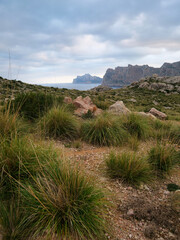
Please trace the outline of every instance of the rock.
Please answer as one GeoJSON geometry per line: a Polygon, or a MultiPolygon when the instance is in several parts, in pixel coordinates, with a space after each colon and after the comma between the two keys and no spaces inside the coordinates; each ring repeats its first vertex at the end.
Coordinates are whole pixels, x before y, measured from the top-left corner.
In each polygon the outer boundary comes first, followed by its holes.
{"type": "Polygon", "coordinates": [[[64,103],[69,104],[71,104],[73,102],[71,97],[65,97],[64,99],[64,103]]]}
{"type": "MultiPolygon", "coordinates": [[[[156,82],[152,82],[155,78],[155,80],[161,78],[157,76],[159,76],[163,77],[166,81],[163,82],[170,84],[173,83],[180,83],[180,77],[177,79],[180,74],[180,60],[179,62],[169,63],[165,63],[159,68],[149,67],[151,66],[146,65],[140,66],[136,65],[134,66],[129,64],[127,67],[117,67],[114,69],[107,69],[107,70],[103,78],[103,80],[102,85],[109,86],[124,86],[130,84],[143,78],[145,78],[150,77],[151,79],[152,85],[152,89],[161,87],[157,85],[156,86],[156,82]],[[165,77],[168,76],[170,77],[165,77]]],[[[166,86],[170,89],[172,89],[172,85],[170,86],[166,86]]],[[[146,82],[146,86],[147,88],[147,84],[146,82]]],[[[165,87],[166,84],[163,86],[165,87]]]]}
{"type": "Polygon", "coordinates": [[[158,105],[158,101],[157,103],[154,99],[153,103],[154,105],[158,105]]]}
{"type": "Polygon", "coordinates": [[[108,111],[110,112],[118,115],[125,114],[125,115],[131,112],[128,108],[126,108],[123,102],[124,101],[117,101],[117,102],[110,106],[108,111]]]}
{"type": "Polygon", "coordinates": [[[156,233],[156,227],[153,225],[149,225],[145,227],[144,231],[144,235],[148,238],[153,239],[155,237],[156,233]]]}
{"type": "Polygon", "coordinates": [[[73,80],[73,84],[101,84],[102,80],[102,78],[95,76],[91,76],[90,74],[86,74],[82,76],[78,76],[74,79],[73,80]]]}
{"type": "Polygon", "coordinates": [[[102,113],[102,110],[98,108],[97,107],[92,101],[90,97],[88,96],[83,99],[82,96],[78,96],[73,102],[73,104],[76,108],[76,111],[75,109],[74,114],[79,115],[77,116],[82,116],[82,115],[87,113],[90,110],[94,115],[95,116],[96,116],[102,113]]]}
{"type": "Polygon", "coordinates": [[[176,211],[176,212],[180,212],[180,190],[176,190],[178,191],[175,191],[171,198],[171,203],[172,209],[176,211]]]}
{"type": "Polygon", "coordinates": [[[129,209],[127,213],[128,216],[133,216],[134,214],[134,210],[133,209],[129,209]]]}
{"type": "Polygon", "coordinates": [[[135,103],[137,102],[137,100],[133,98],[129,99],[128,101],[135,103]]]}
{"type": "Polygon", "coordinates": [[[146,117],[148,117],[154,120],[156,119],[156,117],[150,113],[140,112],[136,112],[136,114],[146,117]]]}
{"type": "Polygon", "coordinates": [[[149,113],[162,120],[164,120],[168,117],[167,116],[166,114],[162,112],[157,110],[158,109],[152,108],[149,112],[149,113]]]}

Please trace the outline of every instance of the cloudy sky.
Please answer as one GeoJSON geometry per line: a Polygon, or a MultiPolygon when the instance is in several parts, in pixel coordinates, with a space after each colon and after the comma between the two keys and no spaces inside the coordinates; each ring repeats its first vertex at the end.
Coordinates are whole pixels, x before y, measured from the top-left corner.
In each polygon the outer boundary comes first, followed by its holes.
{"type": "Polygon", "coordinates": [[[158,67],[165,62],[171,62],[180,61],[180,0],[102,0],[0,0],[0,76],[12,79],[19,79],[25,82],[32,83],[46,83],[71,82],[78,75],[88,73],[99,76],[103,76],[108,68],[113,68],[117,66],[125,66],[128,64],[147,64],[158,67]]]}

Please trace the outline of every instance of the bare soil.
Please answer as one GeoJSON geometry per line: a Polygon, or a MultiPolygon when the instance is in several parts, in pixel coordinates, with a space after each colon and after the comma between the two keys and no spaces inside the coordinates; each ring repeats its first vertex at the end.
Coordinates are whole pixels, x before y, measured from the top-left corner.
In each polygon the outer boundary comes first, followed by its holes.
{"type": "MultiPolygon", "coordinates": [[[[171,195],[174,193],[167,191],[167,184],[174,183],[180,186],[180,168],[176,168],[170,175],[162,179],[155,178],[149,185],[142,185],[138,188],[126,184],[118,180],[113,180],[108,177],[106,173],[105,159],[112,149],[107,147],[95,147],[83,143],[81,149],[70,148],[66,148],[60,142],[56,142],[57,148],[63,149],[63,154],[74,162],[79,164],[86,172],[92,176],[95,180],[104,190],[107,194],[107,198],[110,203],[108,207],[108,222],[111,232],[106,234],[108,239],[117,240],[144,240],[148,239],[161,240],[180,240],[179,235],[180,237],[180,215],[171,208],[171,195]]],[[[146,154],[149,149],[155,143],[151,142],[144,142],[140,144],[138,152],[141,155],[146,154]]],[[[128,146],[124,147],[118,148],[113,148],[113,150],[120,152],[131,151],[128,146]]]]}

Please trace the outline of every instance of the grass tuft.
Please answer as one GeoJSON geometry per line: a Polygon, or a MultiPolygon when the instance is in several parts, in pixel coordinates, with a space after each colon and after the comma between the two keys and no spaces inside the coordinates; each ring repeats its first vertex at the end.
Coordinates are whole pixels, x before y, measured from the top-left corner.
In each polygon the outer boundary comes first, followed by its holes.
{"type": "Polygon", "coordinates": [[[144,139],[150,136],[151,132],[151,127],[149,123],[147,118],[145,117],[140,116],[137,114],[132,114],[132,113],[128,115],[123,124],[124,124],[124,126],[131,135],[136,136],[137,136],[138,139],[144,139]]]}
{"type": "Polygon", "coordinates": [[[89,121],[85,121],[82,126],[81,132],[83,140],[84,140],[92,144],[102,146],[104,145],[109,146],[116,145],[114,146],[120,145],[124,142],[126,142],[128,138],[128,133],[121,127],[116,118],[108,114],[103,114],[94,119],[89,121]]]}
{"type": "Polygon", "coordinates": [[[123,180],[128,183],[130,183],[134,185],[139,185],[140,183],[147,182],[150,180],[151,176],[151,170],[149,165],[147,161],[147,159],[141,157],[141,158],[134,154],[128,153],[124,153],[120,155],[116,154],[115,155],[112,151],[106,160],[107,171],[111,178],[118,178],[123,180]]]}
{"type": "Polygon", "coordinates": [[[148,155],[148,159],[150,163],[157,172],[157,173],[161,175],[164,174],[169,174],[171,169],[178,163],[179,159],[176,151],[174,147],[172,146],[163,145],[158,143],[155,147],[151,148],[148,155]]]}
{"type": "Polygon", "coordinates": [[[21,192],[23,200],[22,204],[28,213],[29,225],[29,234],[34,237],[39,236],[56,234],[59,238],[71,239],[72,235],[76,239],[104,239],[105,222],[104,221],[104,194],[92,183],[90,179],[84,177],[77,169],[73,169],[69,166],[59,161],[55,161],[53,160],[48,163],[41,173],[40,172],[33,183],[28,183],[24,184],[21,192]]]}
{"type": "Polygon", "coordinates": [[[68,111],[62,108],[55,107],[50,110],[46,114],[42,119],[40,122],[41,128],[45,136],[54,138],[67,139],[73,139],[77,137],[79,133],[79,125],[77,119],[68,111]]]}
{"type": "Polygon", "coordinates": [[[16,181],[23,181],[29,179],[29,174],[36,175],[40,171],[38,163],[37,158],[42,162],[51,157],[51,156],[55,157],[56,156],[55,152],[52,152],[50,148],[45,147],[41,146],[37,146],[29,142],[29,140],[24,138],[19,139],[15,138],[14,139],[2,141],[0,147],[0,184],[1,188],[0,195],[0,199],[8,199],[16,190],[16,181]]]}

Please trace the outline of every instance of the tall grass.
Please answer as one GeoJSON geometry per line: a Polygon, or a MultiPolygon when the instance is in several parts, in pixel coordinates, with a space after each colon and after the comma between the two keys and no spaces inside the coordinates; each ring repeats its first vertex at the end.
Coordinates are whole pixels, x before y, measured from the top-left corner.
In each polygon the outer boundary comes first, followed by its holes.
{"type": "Polygon", "coordinates": [[[134,154],[128,153],[124,153],[120,155],[111,152],[107,159],[106,158],[107,173],[113,178],[117,178],[121,179],[126,182],[135,185],[139,185],[140,183],[147,182],[150,180],[151,176],[151,170],[149,165],[147,161],[147,159],[140,157],[134,154]]]}
{"type": "Polygon", "coordinates": [[[52,95],[41,92],[30,92],[28,93],[22,93],[17,96],[13,102],[13,104],[11,107],[12,111],[19,112],[20,115],[27,119],[32,120],[36,119],[43,115],[47,110],[53,106],[54,102],[54,98],[52,95]]]}
{"type": "Polygon", "coordinates": [[[33,237],[47,235],[51,236],[55,234],[61,239],[100,239],[104,239],[105,222],[104,221],[104,196],[101,190],[98,189],[92,182],[92,181],[80,173],[77,169],[73,169],[68,165],[58,161],[53,160],[48,163],[41,173],[35,178],[33,183],[27,183],[23,185],[21,192],[23,201],[22,205],[28,213],[29,226],[29,234],[33,237]]]}
{"type": "Polygon", "coordinates": [[[173,146],[163,145],[158,143],[155,147],[152,147],[148,154],[148,159],[150,163],[157,172],[157,173],[161,175],[165,174],[169,174],[171,169],[179,162],[178,154],[173,146]]]}
{"type": "Polygon", "coordinates": [[[1,185],[0,199],[3,198],[7,199],[13,194],[16,187],[16,181],[23,181],[29,179],[29,171],[32,175],[36,175],[38,171],[40,171],[38,163],[37,158],[42,162],[51,157],[51,156],[55,157],[55,153],[51,151],[51,149],[46,147],[38,146],[31,143],[28,139],[22,138],[14,138],[9,141],[5,139],[1,142],[0,149],[0,187],[1,185]]]}
{"type": "Polygon", "coordinates": [[[26,128],[25,127],[24,123],[18,118],[18,113],[11,114],[9,109],[5,109],[4,111],[0,112],[0,140],[1,142],[3,138],[11,138],[15,136],[19,135],[20,132],[24,132],[22,131],[26,128]]]}
{"type": "Polygon", "coordinates": [[[103,114],[94,119],[89,121],[85,121],[82,126],[81,133],[84,140],[92,144],[98,145],[101,146],[105,145],[107,146],[116,145],[114,146],[119,145],[127,141],[128,137],[128,133],[124,130],[118,122],[116,118],[108,114],[103,114]]]}
{"type": "Polygon", "coordinates": [[[169,133],[169,137],[173,143],[180,144],[180,126],[179,125],[175,125],[174,123],[170,129],[169,133]]]}
{"type": "Polygon", "coordinates": [[[5,202],[0,201],[0,234],[4,237],[1,239],[6,240],[19,240],[30,239],[30,237],[27,232],[28,228],[27,224],[26,226],[27,219],[24,210],[20,207],[18,201],[15,199],[13,198],[5,202]]]}
{"type": "Polygon", "coordinates": [[[53,107],[53,108],[49,110],[41,120],[40,123],[41,128],[43,133],[48,137],[64,139],[73,139],[77,137],[79,132],[79,124],[76,118],[68,111],[64,108],[53,107]]]}
{"type": "Polygon", "coordinates": [[[140,139],[144,139],[150,136],[151,134],[151,125],[149,124],[149,120],[145,117],[141,116],[137,114],[132,114],[134,113],[130,114],[125,118],[123,125],[131,135],[136,136],[140,139]]]}

